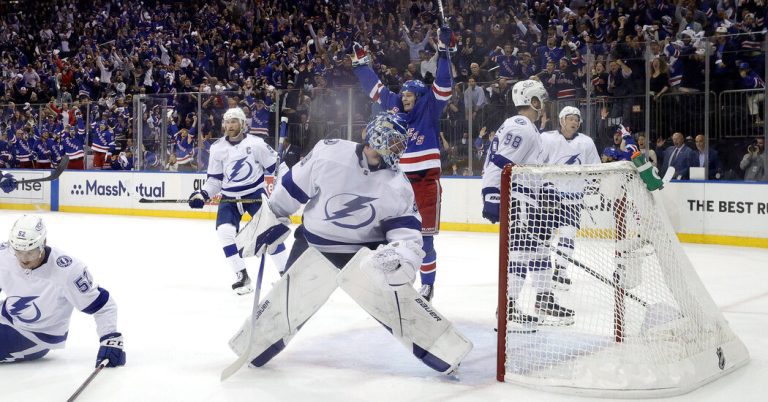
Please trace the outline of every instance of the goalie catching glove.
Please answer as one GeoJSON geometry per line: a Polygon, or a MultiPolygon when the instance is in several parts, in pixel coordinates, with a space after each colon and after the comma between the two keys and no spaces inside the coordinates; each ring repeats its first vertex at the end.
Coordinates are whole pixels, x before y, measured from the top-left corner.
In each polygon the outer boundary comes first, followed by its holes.
{"type": "Polygon", "coordinates": [[[352,46],[352,51],[351,56],[352,66],[355,67],[361,66],[369,64],[370,58],[367,53],[364,47],[359,44],[360,43],[355,42],[352,46]]]}
{"type": "Polygon", "coordinates": [[[381,285],[385,288],[397,288],[401,286],[411,286],[414,281],[422,260],[425,255],[420,245],[412,241],[397,241],[384,245],[380,245],[376,251],[370,254],[360,263],[363,270],[377,285],[381,285]]]}

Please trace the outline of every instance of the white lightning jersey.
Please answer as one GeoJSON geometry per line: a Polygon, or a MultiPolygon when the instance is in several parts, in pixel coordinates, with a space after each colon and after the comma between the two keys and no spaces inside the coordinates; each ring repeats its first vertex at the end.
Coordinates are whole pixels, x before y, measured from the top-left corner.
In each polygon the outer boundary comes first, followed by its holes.
{"type": "Polygon", "coordinates": [[[225,196],[237,198],[252,193],[264,187],[264,174],[274,172],[277,154],[262,138],[246,134],[243,139],[236,143],[231,143],[227,137],[222,137],[211,145],[209,162],[207,170],[208,179],[202,188],[212,197],[220,192],[225,196]]]}
{"type": "Polygon", "coordinates": [[[541,163],[542,144],[539,132],[535,125],[526,116],[518,115],[507,119],[496,132],[485,162],[482,178],[483,195],[493,193],[498,194],[500,190],[501,171],[506,164],[522,165],[537,164],[541,163]]]}
{"type": "Polygon", "coordinates": [[[84,263],[55,248],[46,247],[46,256],[42,265],[34,270],[23,269],[19,264],[12,249],[5,242],[0,245],[0,288],[6,296],[0,308],[0,323],[10,325],[26,337],[47,348],[63,348],[67,337],[72,310],[76,309],[94,316],[97,326],[97,334],[101,337],[117,331],[117,306],[107,291],[96,284],[84,263]]]}
{"type": "Polygon", "coordinates": [[[399,240],[416,242],[420,248],[422,244],[421,231],[421,219],[416,206],[412,188],[404,173],[387,168],[375,170],[370,170],[363,154],[363,145],[348,141],[332,139],[319,142],[309,154],[282,177],[280,186],[276,187],[269,201],[270,206],[277,216],[288,216],[297,210],[301,204],[306,204],[303,214],[302,230],[308,243],[322,252],[343,253],[354,253],[362,247],[399,240]]]}
{"type": "MultiPolygon", "coordinates": [[[[592,164],[600,164],[601,160],[598,152],[593,140],[589,137],[581,133],[576,133],[572,139],[568,140],[557,130],[545,132],[541,134],[542,146],[543,146],[541,163],[549,165],[569,165],[592,164]]],[[[580,199],[585,186],[587,184],[585,180],[581,179],[573,180],[563,179],[552,184],[564,195],[566,200],[570,198],[576,199],[580,199]]]]}

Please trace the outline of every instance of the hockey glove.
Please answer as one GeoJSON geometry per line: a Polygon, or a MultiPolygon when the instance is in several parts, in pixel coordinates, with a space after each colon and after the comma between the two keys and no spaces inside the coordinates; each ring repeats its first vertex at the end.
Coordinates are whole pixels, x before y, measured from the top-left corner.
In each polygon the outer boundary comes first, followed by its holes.
{"type": "Polygon", "coordinates": [[[361,66],[369,64],[370,59],[364,47],[359,44],[360,43],[355,42],[352,47],[352,55],[351,53],[352,66],[355,67],[361,66]]]}
{"type": "Polygon", "coordinates": [[[541,189],[539,193],[539,207],[544,211],[552,213],[559,209],[562,203],[562,198],[558,189],[553,186],[552,183],[545,183],[541,189]]]}
{"type": "Polygon", "coordinates": [[[15,189],[17,185],[17,181],[12,175],[8,173],[9,174],[4,174],[0,175],[0,188],[4,193],[9,193],[15,189]]]}
{"type": "Polygon", "coordinates": [[[443,25],[438,31],[438,50],[441,51],[455,52],[457,47],[456,42],[456,37],[449,26],[443,25]]]}
{"type": "Polygon", "coordinates": [[[126,355],[123,349],[123,338],[121,333],[116,332],[103,336],[105,337],[100,338],[100,347],[97,354],[96,365],[97,366],[105,359],[109,359],[109,363],[105,367],[116,367],[125,365],[126,361],[126,355]]]}
{"type": "Polygon", "coordinates": [[[202,209],[206,202],[210,200],[208,193],[204,190],[194,192],[190,195],[188,205],[189,203],[190,208],[195,209],[202,209]]]}
{"type": "Polygon", "coordinates": [[[483,218],[488,219],[491,223],[495,223],[499,222],[500,195],[497,189],[491,188],[483,189],[484,204],[482,214],[483,218]]]}

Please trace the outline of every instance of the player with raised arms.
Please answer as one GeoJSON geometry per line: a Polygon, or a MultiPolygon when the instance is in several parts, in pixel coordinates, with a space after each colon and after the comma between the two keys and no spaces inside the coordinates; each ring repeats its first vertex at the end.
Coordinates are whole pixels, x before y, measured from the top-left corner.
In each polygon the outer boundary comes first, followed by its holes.
{"type": "MultiPolygon", "coordinates": [[[[566,106],[559,112],[559,130],[546,131],[541,135],[543,150],[541,163],[551,165],[566,165],[601,164],[601,159],[594,142],[589,136],[578,132],[582,121],[579,109],[572,106],[566,106]]],[[[557,206],[556,221],[555,225],[558,230],[558,239],[557,248],[568,257],[574,254],[575,238],[579,227],[579,223],[583,202],[596,199],[599,205],[599,197],[594,197],[598,190],[582,179],[571,180],[565,179],[553,183],[546,187],[550,192],[547,202],[557,206]]],[[[556,287],[567,290],[571,283],[571,279],[567,270],[567,262],[563,257],[555,255],[554,279],[556,287]]]]}
{"type": "MultiPolygon", "coordinates": [[[[563,325],[573,324],[573,311],[559,305],[551,292],[553,272],[551,265],[549,249],[542,243],[551,235],[551,230],[539,231],[539,222],[543,216],[542,207],[539,203],[540,191],[546,191],[545,187],[533,188],[511,183],[510,227],[515,227],[513,245],[509,252],[511,277],[508,282],[509,301],[507,315],[509,321],[525,328],[532,327],[541,322],[563,325]],[[531,277],[533,287],[536,291],[535,309],[544,319],[525,314],[517,307],[517,300],[527,276],[531,277]]],[[[496,132],[485,163],[482,180],[483,217],[494,223],[499,221],[501,173],[505,165],[541,164],[543,154],[543,146],[541,136],[534,123],[540,119],[548,98],[546,90],[539,80],[524,80],[513,85],[512,98],[519,114],[507,119],[496,132]]]]}
{"type": "Polygon", "coordinates": [[[281,242],[289,233],[287,218],[304,204],[302,223],[296,230],[286,273],[265,298],[230,342],[230,346],[241,357],[246,355],[253,366],[261,367],[280,352],[301,327],[324,304],[338,285],[398,339],[418,358],[430,367],[443,373],[452,373],[471,348],[471,343],[454,329],[448,320],[435,311],[412,286],[423,257],[420,217],[410,183],[399,167],[399,160],[406,147],[406,123],[400,115],[384,112],[367,125],[363,144],[335,139],[322,141],[300,162],[281,178],[281,182],[257,218],[258,230],[246,239],[238,238],[238,245],[255,248],[257,255],[281,242]]]}
{"type": "Polygon", "coordinates": [[[358,44],[353,45],[352,59],[353,71],[359,80],[365,92],[385,110],[391,110],[404,113],[408,132],[407,146],[400,162],[400,167],[406,174],[412,186],[422,219],[423,249],[425,256],[420,267],[421,291],[422,296],[429,301],[433,298],[436,272],[436,253],[434,245],[434,237],[439,231],[441,195],[442,191],[440,184],[441,163],[439,146],[440,119],[452,93],[452,81],[448,52],[455,47],[455,39],[450,28],[443,25],[438,34],[438,54],[437,67],[433,84],[428,87],[420,80],[409,80],[404,83],[399,93],[393,93],[384,86],[374,71],[368,64],[370,60],[364,49],[358,44]]]}
{"type": "Polygon", "coordinates": [[[83,262],[58,249],[47,245],[47,229],[40,216],[24,215],[15,222],[9,234],[8,241],[0,244],[0,288],[6,296],[0,308],[0,362],[9,363],[40,359],[52,349],[64,348],[69,332],[69,326],[73,308],[94,316],[100,344],[96,360],[97,366],[107,358],[106,368],[125,365],[126,356],[123,350],[123,337],[117,328],[117,305],[108,291],[97,285],[83,262]]]}
{"type": "MultiPolygon", "coordinates": [[[[251,280],[247,272],[245,263],[235,243],[235,238],[238,232],[243,214],[247,211],[252,217],[257,214],[261,206],[261,194],[265,193],[264,173],[271,174],[276,170],[277,153],[258,136],[246,135],[248,129],[246,116],[240,108],[230,108],[223,115],[223,124],[224,136],[211,145],[209,161],[207,169],[207,179],[201,189],[192,193],[189,198],[189,206],[194,209],[201,209],[212,196],[221,193],[223,199],[245,200],[242,202],[228,202],[219,204],[217,213],[216,230],[226,258],[236,276],[236,281],[232,284],[232,288],[239,296],[252,292],[251,280]]],[[[279,272],[283,272],[287,256],[284,245],[280,244],[271,252],[272,260],[279,272]]]]}

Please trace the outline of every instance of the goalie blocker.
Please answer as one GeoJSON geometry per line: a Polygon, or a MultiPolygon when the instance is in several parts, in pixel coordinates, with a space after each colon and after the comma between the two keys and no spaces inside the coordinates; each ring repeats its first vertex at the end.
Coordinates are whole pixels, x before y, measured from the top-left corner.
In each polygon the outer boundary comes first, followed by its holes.
{"type": "MultiPolygon", "coordinates": [[[[390,270],[382,276],[380,272],[370,271],[383,269],[378,262],[371,262],[378,253],[366,248],[359,250],[339,272],[318,250],[309,247],[296,261],[282,278],[278,281],[258,308],[230,341],[230,347],[238,355],[248,352],[251,365],[257,367],[263,366],[279,353],[313,314],[323,305],[338,285],[375,319],[379,322],[421,361],[431,368],[444,374],[452,373],[471,349],[472,343],[456,331],[448,320],[440,314],[411,287],[416,272],[404,275],[397,273],[400,269],[390,270]],[[252,318],[257,321],[251,326],[252,318]],[[404,283],[396,283],[405,279],[404,283]]],[[[384,246],[383,251],[392,250],[392,246],[384,246]]]]}

